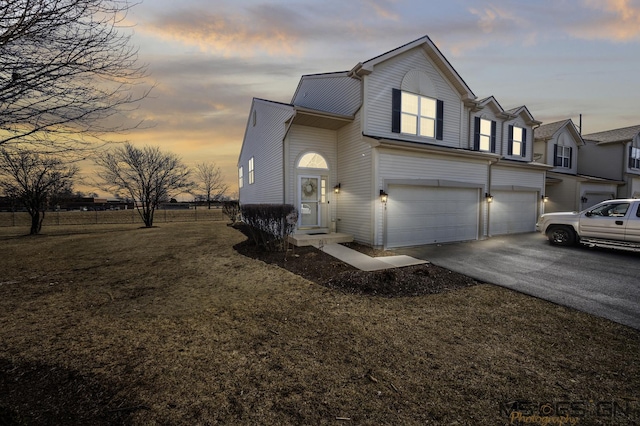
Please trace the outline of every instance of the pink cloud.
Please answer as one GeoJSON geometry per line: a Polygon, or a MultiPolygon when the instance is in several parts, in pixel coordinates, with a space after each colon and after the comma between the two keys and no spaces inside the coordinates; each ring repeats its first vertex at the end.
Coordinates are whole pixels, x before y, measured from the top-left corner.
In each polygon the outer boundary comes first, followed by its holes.
{"type": "Polygon", "coordinates": [[[589,8],[600,12],[599,16],[591,20],[569,28],[569,33],[576,37],[586,39],[602,39],[622,42],[640,39],[640,5],[637,1],[627,0],[584,0],[585,6],[589,8]]]}

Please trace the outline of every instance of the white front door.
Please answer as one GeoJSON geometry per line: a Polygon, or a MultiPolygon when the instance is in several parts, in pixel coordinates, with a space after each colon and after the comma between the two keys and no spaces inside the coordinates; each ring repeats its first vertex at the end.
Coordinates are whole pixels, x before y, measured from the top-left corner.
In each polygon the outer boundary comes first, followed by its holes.
{"type": "Polygon", "coordinates": [[[298,188],[300,204],[299,207],[299,227],[303,228],[308,227],[316,227],[320,226],[320,215],[321,211],[320,207],[321,197],[321,176],[299,176],[299,181],[298,188]]]}

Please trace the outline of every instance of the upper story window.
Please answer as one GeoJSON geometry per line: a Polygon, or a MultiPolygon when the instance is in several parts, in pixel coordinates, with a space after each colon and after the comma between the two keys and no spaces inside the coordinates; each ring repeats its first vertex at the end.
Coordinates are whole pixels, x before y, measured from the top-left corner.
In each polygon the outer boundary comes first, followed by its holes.
{"type": "Polygon", "coordinates": [[[554,166],[559,167],[568,168],[572,168],[572,147],[557,145],[557,143],[554,147],[554,166]]]}
{"type": "Polygon", "coordinates": [[[310,152],[303,155],[298,162],[298,168],[303,168],[328,169],[328,164],[326,160],[323,156],[319,154],[314,152],[310,152]]]}
{"type": "Polygon", "coordinates": [[[508,155],[526,157],[526,129],[520,127],[509,125],[509,138],[508,155]]]}
{"type": "Polygon", "coordinates": [[[396,133],[400,133],[443,140],[443,122],[444,110],[442,101],[410,92],[393,89],[392,122],[392,131],[396,133]]]}
{"type": "Polygon", "coordinates": [[[243,168],[241,165],[238,169],[238,184],[239,188],[242,188],[244,184],[243,173],[243,168]]]}
{"type": "Polygon", "coordinates": [[[254,157],[252,157],[249,159],[248,170],[248,182],[250,185],[254,183],[255,181],[254,162],[254,157]]]}
{"type": "Polygon", "coordinates": [[[496,152],[496,122],[491,120],[484,119],[479,117],[475,117],[474,146],[474,150],[489,152],[496,152]]]}
{"type": "Polygon", "coordinates": [[[630,146],[629,153],[629,168],[638,169],[640,169],[640,148],[635,148],[637,147],[630,146]]]}

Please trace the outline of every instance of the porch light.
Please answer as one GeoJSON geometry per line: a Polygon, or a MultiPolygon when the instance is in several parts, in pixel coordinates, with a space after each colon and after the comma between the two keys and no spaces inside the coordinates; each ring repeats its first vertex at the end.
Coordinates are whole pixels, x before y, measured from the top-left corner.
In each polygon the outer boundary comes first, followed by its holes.
{"type": "Polygon", "coordinates": [[[581,197],[581,201],[582,203],[586,203],[588,202],[588,198],[584,196],[581,197]]]}
{"type": "Polygon", "coordinates": [[[541,198],[544,203],[548,202],[549,201],[549,197],[544,195],[541,195],[541,198]]]}
{"type": "Polygon", "coordinates": [[[379,193],[380,194],[380,198],[381,202],[386,204],[388,200],[388,195],[385,191],[381,189],[379,193]]]}
{"type": "Polygon", "coordinates": [[[487,202],[490,203],[493,201],[493,196],[489,193],[485,193],[485,197],[487,202]]]}
{"type": "Polygon", "coordinates": [[[340,192],[341,186],[339,182],[338,184],[334,186],[334,193],[339,194],[340,192]]]}

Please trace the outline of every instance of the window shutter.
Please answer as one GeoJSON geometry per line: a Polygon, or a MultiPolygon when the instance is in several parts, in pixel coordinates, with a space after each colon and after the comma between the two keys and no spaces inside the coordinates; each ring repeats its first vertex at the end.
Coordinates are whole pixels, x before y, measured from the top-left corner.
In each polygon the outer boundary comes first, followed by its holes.
{"type": "Polygon", "coordinates": [[[561,164],[560,160],[558,156],[558,145],[556,144],[554,144],[554,166],[561,166],[561,164]]]}
{"type": "Polygon", "coordinates": [[[496,152],[496,126],[497,122],[492,120],[491,125],[491,152],[494,153],[496,152]]]}
{"type": "Polygon", "coordinates": [[[443,140],[443,128],[444,114],[443,101],[441,100],[437,100],[436,113],[436,139],[439,140],[443,140]]]}
{"type": "Polygon", "coordinates": [[[522,131],[522,157],[527,157],[526,144],[527,139],[526,136],[527,135],[526,128],[523,128],[522,131]]]}
{"type": "Polygon", "coordinates": [[[475,124],[474,133],[474,145],[473,149],[477,151],[479,150],[480,140],[480,118],[475,116],[474,120],[475,124]]]}
{"type": "Polygon", "coordinates": [[[572,168],[572,154],[573,148],[571,147],[569,147],[569,168],[572,168]]]}
{"type": "Polygon", "coordinates": [[[509,125],[508,128],[508,155],[513,155],[513,125],[509,125]]]}
{"type": "Polygon", "coordinates": [[[629,146],[629,162],[628,166],[629,168],[633,168],[634,166],[634,160],[632,156],[633,151],[633,147],[631,146],[629,146]]]}
{"type": "Polygon", "coordinates": [[[392,132],[396,133],[400,133],[401,108],[401,90],[393,88],[392,91],[392,132]]]}

